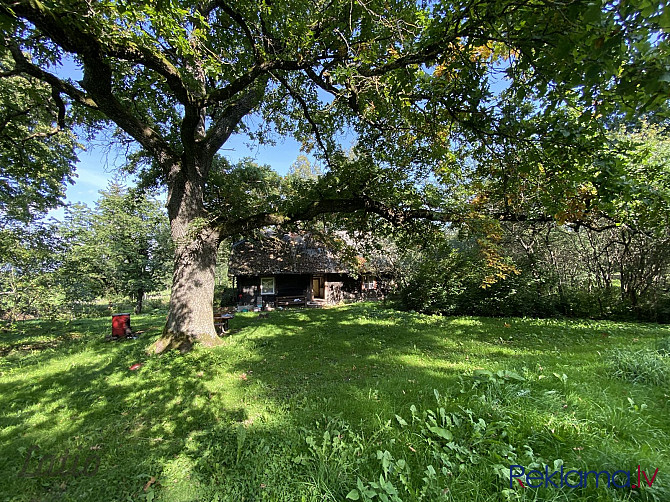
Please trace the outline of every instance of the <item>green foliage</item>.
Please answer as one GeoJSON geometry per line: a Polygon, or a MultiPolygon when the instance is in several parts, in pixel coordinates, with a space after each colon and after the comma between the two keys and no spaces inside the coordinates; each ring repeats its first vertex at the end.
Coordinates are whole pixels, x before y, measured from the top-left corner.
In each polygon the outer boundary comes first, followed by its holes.
{"type": "Polygon", "coordinates": [[[66,210],[66,221],[62,224],[38,222],[26,228],[8,227],[0,230],[0,314],[9,321],[27,317],[55,317],[67,314],[79,316],[109,314],[107,306],[99,308],[92,302],[103,295],[109,302],[131,297],[135,302],[134,308],[139,311],[145,294],[164,289],[171,268],[172,252],[167,218],[159,202],[116,184],[111,184],[107,191],[103,191],[95,209],[91,210],[84,205],[71,205],[66,210]]]}
{"type": "Polygon", "coordinates": [[[618,157],[618,162],[610,166],[598,165],[601,169],[595,176],[601,208],[615,220],[626,224],[635,229],[643,230],[659,240],[667,239],[670,226],[670,141],[666,124],[661,126],[644,122],[635,128],[623,129],[612,136],[615,141],[615,153],[618,157]]]}
{"type": "MultiPolygon", "coordinates": [[[[406,182],[418,188],[402,207],[436,209],[431,189],[423,190],[422,182],[437,179],[450,194],[465,190],[463,181],[500,180],[508,196],[529,194],[536,209],[543,203],[552,215],[566,209],[563,197],[555,197],[563,188],[576,189],[590,180],[594,172],[582,169],[606,145],[603,126],[620,122],[623,116],[648,112],[662,120],[668,95],[666,9],[658,2],[620,7],[617,2],[519,5],[503,0],[473,6],[460,1],[396,2],[391,10],[380,0],[361,5],[343,1],[313,3],[302,0],[272,6],[255,2],[241,2],[233,8],[213,3],[200,8],[184,3],[156,6],[135,2],[131,5],[101,1],[81,15],[67,2],[53,2],[46,17],[40,4],[22,2],[4,8],[4,36],[32,55],[35,64],[47,70],[62,58],[61,48],[75,55],[89,77],[81,88],[52,83],[56,91],[89,110],[88,120],[101,127],[103,115],[140,143],[143,150],[133,155],[133,166],[149,184],[174,184],[178,178],[166,179],[167,162],[184,153],[192,163],[191,153],[205,145],[199,137],[220,137],[223,144],[233,131],[246,132],[256,142],[268,142],[277,134],[294,136],[308,152],[315,149],[345,187],[352,172],[340,171],[338,135],[347,130],[354,134],[357,154],[390,171],[391,186],[406,194],[406,182]],[[249,127],[241,119],[257,110],[263,119],[259,127],[249,127]],[[145,138],[137,125],[146,125],[166,144],[145,138]],[[187,133],[198,115],[203,119],[203,131],[187,133]],[[528,194],[539,177],[546,193],[528,194]],[[504,76],[504,85],[493,85],[504,76]]],[[[209,166],[218,148],[203,152],[203,186],[223,187],[215,168],[209,178],[209,166]]]]}
{"type": "Polygon", "coordinates": [[[84,206],[71,206],[66,213],[66,223],[59,229],[66,246],[63,261],[59,273],[70,300],[75,303],[103,296],[111,299],[118,296],[129,297],[137,300],[136,309],[140,312],[144,295],[166,287],[166,279],[171,269],[171,256],[172,252],[168,222],[160,203],[156,200],[112,182],[107,190],[102,191],[93,211],[84,206]]]}
{"type": "Polygon", "coordinates": [[[314,166],[305,155],[299,155],[295,162],[289,167],[288,177],[306,180],[313,180],[323,175],[323,173],[318,164],[314,166]]]}
{"type": "Polygon", "coordinates": [[[629,248],[620,245],[620,235],[626,236],[625,230],[615,230],[610,233],[582,231],[582,235],[546,226],[547,237],[511,231],[496,249],[520,273],[512,273],[487,284],[486,280],[491,271],[484,260],[479,245],[470,241],[448,240],[420,251],[408,251],[402,268],[397,272],[401,278],[399,299],[404,308],[425,312],[455,315],[530,316],[551,317],[558,316],[627,319],[646,319],[661,322],[670,320],[667,295],[663,291],[663,277],[667,277],[668,267],[665,241],[652,240],[642,235],[631,236],[629,248]],[[621,272],[622,279],[615,282],[613,278],[621,272]]]}
{"type": "Polygon", "coordinates": [[[400,299],[404,307],[422,312],[440,313],[450,315],[472,314],[477,315],[552,315],[546,307],[538,304],[538,299],[528,283],[529,278],[512,271],[491,283],[489,278],[491,274],[501,272],[492,268],[482,248],[474,240],[462,241],[451,239],[440,238],[437,242],[417,253],[410,254],[404,270],[400,273],[404,275],[400,291],[400,299]]]}
{"type": "Polygon", "coordinates": [[[267,165],[260,166],[250,159],[244,159],[235,165],[230,165],[223,157],[217,157],[212,168],[208,182],[206,196],[206,207],[212,215],[222,214],[229,214],[231,219],[244,218],[257,214],[276,211],[281,200],[280,189],[281,177],[267,165]]]}
{"type": "Polygon", "coordinates": [[[481,283],[482,274],[477,274],[476,258],[467,254],[443,245],[433,253],[418,257],[422,261],[411,265],[414,270],[410,269],[401,290],[401,297],[404,305],[413,310],[449,313],[457,313],[459,308],[458,299],[462,297],[468,286],[478,286],[477,282],[481,283]]]}
{"type": "Polygon", "coordinates": [[[526,152],[487,152],[494,167],[489,169],[489,163],[479,165],[480,178],[472,179],[473,206],[500,208],[502,214],[541,215],[549,210],[557,222],[496,222],[486,218],[467,219],[458,227],[460,232],[458,240],[452,234],[434,233],[428,245],[406,246],[406,268],[402,272],[401,301],[409,308],[421,311],[455,314],[557,316],[646,319],[663,322],[670,322],[670,300],[665,285],[670,274],[670,255],[667,251],[670,241],[670,169],[667,129],[657,124],[643,123],[608,134],[612,144],[606,151],[587,159],[580,156],[579,163],[557,170],[544,163],[537,172],[499,160],[500,154],[529,158],[526,152]]]}
{"type": "Polygon", "coordinates": [[[656,352],[652,350],[640,350],[634,351],[625,349],[611,350],[607,356],[608,366],[613,376],[635,383],[645,383],[657,385],[663,385],[670,381],[670,366],[667,361],[656,352]]]}
{"type": "MultiPolygon", "coordinates": [[[[53,102],[49,86],[32,77],[16,75],[0,77],[0,223],[4,226],[13,222],[28,223],[43,216],[46,211],[63,203],[66,183],[71,183],[76,157],[77,144],[72,133],[66,130],[58,117],[59,111],[57,105],[53,102]]],[[[0,52],[0,73],[8,72],[13,66],[4,44],[0,52]]]]}
{"type": "Polygon", "coordinates": [[[62,283],[73,306],[86,302],[90,302],[102,294],[104,281],[100,268],[102,264],[99,260],[99,249],[93,237],[94,233],[93,226],[94,212],[84,204],[74,204],[66,207],[65,220],[58,229],[58,233],[66,244],[62,264],[59,270],[62,283]]]}
{"type": "Polygon", "coordinates": [[[59,283],[57,271],[59,260],[57,254],[62,245],[57,238],[55,226],[50,224],[35,224],[25,229],[12,227],[0,229],[0,254],[2,265],[0,269],[0,316],[11,323],[18,319],[38,316],[50,318],[59,316],[66,307],[65,291],[59,283]]]}

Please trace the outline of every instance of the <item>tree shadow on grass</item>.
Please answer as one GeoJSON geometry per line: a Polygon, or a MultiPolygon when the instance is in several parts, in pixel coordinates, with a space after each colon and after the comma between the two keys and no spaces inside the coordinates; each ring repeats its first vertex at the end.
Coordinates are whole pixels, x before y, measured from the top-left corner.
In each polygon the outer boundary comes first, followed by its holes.
{"type": "Polygon", "coordinates": [[[11,360],[17,358],[24,358],[30,353],[46,351],[50,349],[56,350],[88,340],[91,334],[101,332],[104,326],[109,326],[109,319],[93,319],[82,321],[69,322],[42,320],[36,320],[20,321],[15,324],[10,331],[0,335],[0,357],[11,360]]]}
{"type": "MultiPolygon", "coordinates": [[[[408,419],[409,406],[435,407],[434,388],[443,395],[456,394],[463,384],[472,385],[472,371],[478,367],[520,370],[522,365],[533,367],[544,364],[547,338],[574,351],[598,342],[586,328],[579,337],[563,335],[560,326],[537,333],[497,319],[427,318],[367,305],[336,309],[279,312],[263,320],[252,314],[236,316],[223,346],[179,356],[173,353],[147,359],[143,350],[160,329],[146,319],[147,337],[112,345],[93,338],[45,351],[0,378],[0,470],[6,474],[0,492],[11,494],[7,500],[142,500],[157,487],[162,500],[207,500],[219,493],[224,500],[294,500],[298,493],[309,493],[316,467],[308,457],[319,453],[308,449],[306,437],[323,435],[324,422],[341,419],[361,431],[361,437],[373,437],[395,413],[408,419]],[[25,450],[36,443],[44,453],[59,454],[66,450],[99,453],[101,469],[92,477],[19,478],[25,450]],[[144,365],[136,371],[127,369],[138,361],[144,365]]],[[[355,478],[339,477],[337,463],[328,478],[336,499],[343,499],[355,478]]],[[[532,414],[569,413],[557,397],[546,411],[537,405],[532,414]]],[[[546,388],[559,387],[559,380],[553,379],[546,388]]],[[[372,450],[392,448],[380,442],[372,450]]],[[[316,490],[314,501],[324,495],[316,490]]]]}
{"type": "Polygon", "coordinates": [[[262,388],[271,399],[288,400],[302,393],[332,396],[341,402],[345,395],[352,400],[349,409],[353,418],[361,419],[374,413],[375,409],[391,409],[421,397],[420,393],[432,394],[433,388],[448,388],[458,384],[458,379],[476,367],[477,359],[472,359],[472,348],[475,343],[485,347],[480,357],[500,359],[502,365],[514,364],[519,355],[529,356],[531,351],[508,342],[502,343],[490,332],[492,327],[485,324],[470,329],[450,326],[449,318],[430,324],[415,323],[419,316],[392,311],[355,306],[350,308],[283,312],[275,314],[267,321],[248,316],[235,318],[236,337],[250,347],[253,355],[235,365],[235,372],[254,372],[254,379],[263,381],[262,388]],[[382,403],[376,390],[387,394],[387,404],[382,403]],[[375,397],[360,402],[360,397],[368,395],[375,397]],[[264,323],[267,329],[259,330],[259,323],[264,323]]]}
{"type": "Polygon", "coordinates": [[[406,412],[410,405],[433,404],[433,388],[443,393],[461,387],[463,379],[471,383],[474,369],[511,370],[519,374],[530,372],[537,379],[544,370],[542,386],[549,390],[565,387],[551,372],[570,372],[570,383],[580,382],[580,374],[588,375],[588,385],[592,386],[594,367],[602,365],[599,353],[609,347],[611,341],[603,338],[597,324],[573,327],[563,322],[542,323],[519,319],[430,317],[384,309],[380,306],[365,304],[336,309],[287,311],[272,314],[269,319],[260,320],[250,315],[237,317],[231,325],[237,331],[231,338],[249,349],[249,357],[235,362],[234,371],[250,373],[257,385],[254,391],[268,399],[290,407],[294,401],[321,399],[335,403],[330,411],[326,405],[314,413],[337,411],[353,422],[375,423],[377,415],[391,417],[400,410],[406,412]],[[592,360],[575,359],[571,354],[594,354],[592,360]]]}
{"type": "MultiPolygon", "coordinates": [[[[210,369],[207,357],[166,355],[147,359],[144,352],[149,336],[135,340],[107,343],[103,341],[104,333],[83,339],[60,337],[50,349],[25,354],[21,365],[19,350],[10,370],[0,376],[0,470],[3,474],[0,500],[134,500],[147,494],[143,489],[152,476],[159,477],[164,465],[183,451],[193,436],[217,426],[245,420],[246,412],[243,406],[213,406],[205,375],[210,369]],[[99,456],[100,466],[94,476],[65,475],[26,477],[20,475],[31,446],[39,447],[28,462],[27,473],[35,473],[39,467],[38,458],[43,455],[62,456],[69,452],[67,467],[72,467],[73,457],[99,456]],[[144,363],[138,370],[130,371],[132,363],[144,363]]],[[[93,333],[103,323],[91,323],[93,333]]]]}

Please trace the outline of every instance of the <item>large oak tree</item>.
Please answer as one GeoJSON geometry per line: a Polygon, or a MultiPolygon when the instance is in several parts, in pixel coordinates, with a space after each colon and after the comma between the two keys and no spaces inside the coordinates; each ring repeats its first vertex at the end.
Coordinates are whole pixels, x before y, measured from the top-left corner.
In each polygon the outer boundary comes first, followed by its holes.
{"type": "Polygon", "coordinates": [[[102,127],[111,126],[140,145],[131,158],[145,182],[166,185],[172,236],[176,249],[169,318],[156,352],[171,347],[186,349],[196,341],[210,346],[218,343],[211,318],[216,250],[221,239],[259,226],[312,218],[326,212],[353,212],[378,215],[398,226],[419,218],[454,222],[480,210],[502,219],[544,216],[524,214],[523,200],[500,205],[462,204],[468,185],[481,176],[481,161],[487,178],[506,172],[508,164],[519,173],[534,169],[558,180],[550,187],[579,181],[580,165],[600,148],[604,121],[657,109],[668,97],[667,38],[668,13],[662,3],[570,0],[323,0],[161,1],[1,0],[0,9],[4,54],[13,61],[2,75],[22,75],[49,85],[60,110],[67,106],[71,119],[102,127]],[[323,159],[328,173],[302,192],[247,204],[242,196],[226,209],[213,203],[209,193],[236,193],[234,171],[213,162],[231,135],[246,131],[255,141],[266,141],[270,133],[292,135],[323,159]],[[67,57],[82,68],[81,81],[63,78],[56,65],[67,57]],[[347,157],[338,151],[337,138],[345,130],[356,138],[356,150],[347,157]],[[252,115],[260,125],[251,128],[244,119],[252,115]]]}

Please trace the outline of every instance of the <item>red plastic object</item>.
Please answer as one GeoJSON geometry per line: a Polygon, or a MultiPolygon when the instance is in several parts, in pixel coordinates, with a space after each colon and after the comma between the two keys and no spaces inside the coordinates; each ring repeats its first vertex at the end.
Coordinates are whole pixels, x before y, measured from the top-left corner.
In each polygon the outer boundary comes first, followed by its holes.
{"type": "Polygon", "coordinates": [[[130,325],[130,313],[123,313],[119,314],[112,314],[112,337],[125,337],[131,335],[132,333],[130,325]]]}

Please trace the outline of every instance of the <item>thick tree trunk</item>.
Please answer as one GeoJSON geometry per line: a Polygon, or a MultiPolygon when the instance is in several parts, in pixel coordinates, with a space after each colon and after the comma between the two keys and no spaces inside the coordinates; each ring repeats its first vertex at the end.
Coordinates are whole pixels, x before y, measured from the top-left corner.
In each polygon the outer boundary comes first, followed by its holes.
{"type": "Polygon", "coordinates": [[[190,350],[195,343],[210,347],[223,343],[215,331],[213,320],[213,302],[215,278],[216,256],[219,243],[219,233],[207,225],[202,196],[202,183],[197,179],[188,179],[184,174],[179,174],[175,182],[171,184],[168,196],[168,212],[170,220],[172,237],[175,244],[175,256],[169,315],[161,338],[148,350],[153,353],[160,353],[174,348],[184,352],[190,350]]]}
{"type": "Polygon", "coordinates": [[[189,245],[178,247],[176,252],[168,319],[162,337],[152,349],[156,354],[171,349],[178,349],[183,352],[190,350],[195,342],[210,347],[222,343],[215,331],[213,320],[213,307],[214,283],[218,237],[215,232],[205,231],[205,236],[199,237],[189,245]]]}

